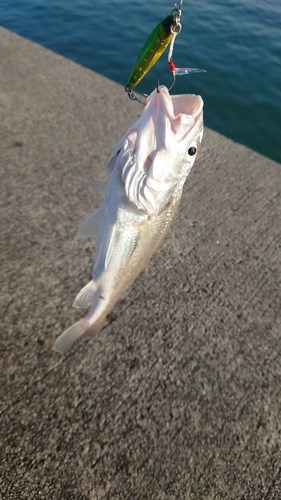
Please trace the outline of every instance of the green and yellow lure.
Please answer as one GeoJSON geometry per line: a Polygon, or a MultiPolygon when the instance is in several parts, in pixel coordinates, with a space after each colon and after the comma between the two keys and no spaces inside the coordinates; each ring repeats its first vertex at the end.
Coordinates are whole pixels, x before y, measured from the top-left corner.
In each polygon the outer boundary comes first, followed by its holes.
{"type": "Polygon", "coordinates": [[[164,18],[154,29],[146,41],[139,55],[136,63],[129,78],[128,82],[125,88],[128,93],[139,83],[161,56],[171,41],[174,35],[173,31],[176,26],[175,17],[173,13],[164,18]]]}
{"type": "Polygon", "coordinates": [[[131,99],[140,101],[132,91],[134,88],[144,77],[161,56],[171,41],[171,43],[168,55],[168,64],[173,77],[172,85],[169,89],[170,91],[174,84],[176,76],[181,75],[186,75],[192,73],[205,72],[205,70],[196,68],[177,68],[172,60],[173,49],[176,36],[180,33],[182,27],[180,22],[181,12],[181,8],[183,0],[180,0],[179,5],[177,7],[178,2],[175,3],[175,7],[170,15],[164,18],[154,29],[147,39],[139,55],[136,63],[132,71],[125,89],[131,99]]]}

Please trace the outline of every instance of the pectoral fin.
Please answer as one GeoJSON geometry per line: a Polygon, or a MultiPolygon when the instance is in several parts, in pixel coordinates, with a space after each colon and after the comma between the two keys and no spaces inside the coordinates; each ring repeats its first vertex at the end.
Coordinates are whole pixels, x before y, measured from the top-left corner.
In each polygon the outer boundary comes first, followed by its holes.
{"type": "Polygon", "coordinates": [[[77,234],[77,238],[92,238],[97,237],[103,215],[100,207],[99,209],[95,210],[91,215],[87,217],[80,227],[77,234]]]}
{"type": "Polygon", "coordinates": [[[112,226],[111,234],[109,243],[106,255],[105,262],[105,269],[107,269],[109,263],[112,257],[116,244],[116,238],[118,230],[117,230],[116,226],[112,226]]]}

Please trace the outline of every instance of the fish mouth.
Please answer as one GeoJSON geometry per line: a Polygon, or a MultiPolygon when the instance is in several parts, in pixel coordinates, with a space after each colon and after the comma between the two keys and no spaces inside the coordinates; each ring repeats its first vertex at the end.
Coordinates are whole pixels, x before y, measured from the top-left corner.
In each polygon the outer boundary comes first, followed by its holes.
{"type": "Polygon", "coordinates": [[[203,119],[203,114],[202,112],[204,103],[202,98],[200,95],[188,94],[175,95],[171,96],[167,88],[161,85],[158,89],[158,93],[156,90],[151,94],[151,98],[154,95],[159,106],[161,102],[164,107],[166,117],[169,119],[171,127],[174,133],[179,134],[190,131],[195,125],[199,121],[203,119]]]}
{"type": "Polygon", "coordinates": [[[203,122],[203,100],[201,96],[192,94],[188,94],[184,95],[177,95],[171,97],[173,107],[174,115],[171,121],[171,126],[174,132],[178,134],[183,134],[186,138],[186,135],[191,133],[192,130],[195,130],[195,126],[200,126],[200,122],[204,123],[203,122]]]}
{"type": "Polygon", "coordinates": [[[196,120],[199,116],[202,111],[203,107],[203,101],[201,96],[192,94],[187,94],[185,95],[179,95],[171,96],[173,107],[174,112],[174,116],[177,117],[182,114],[187,115],[187,116],[196,120]]]}

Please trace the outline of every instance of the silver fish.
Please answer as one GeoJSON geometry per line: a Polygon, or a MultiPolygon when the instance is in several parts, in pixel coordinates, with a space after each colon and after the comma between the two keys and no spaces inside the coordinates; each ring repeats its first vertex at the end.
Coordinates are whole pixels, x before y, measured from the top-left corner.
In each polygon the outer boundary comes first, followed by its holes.
{"type": "Polygon", "coordinates": [[[129,128],[110,156],[105,168],[111,174],[107,184],[96,182],[86,184],[105,194],[102,206],[91,214],[82,224],[78,231],[78,238],[97,237],[98,241],[92,276],[92,280],[82,289],[74,300],[73,307],[90,307],[88,314],[61,334],[55,342],[55,350],[61,353],[65,353],[79,337],[92,335],[98,332],[106,321],[106,317],[116,302],[120,299],[142,270],[148,268],[149,260],[161,243],[170,226],[180,202],[183,186],[196,158],[203,134],[203,102],[201,96],[191,95],[179,95],[171,97],[166,87],[161,86],[148,97],[142,114],[133,126],[129,128]]]}

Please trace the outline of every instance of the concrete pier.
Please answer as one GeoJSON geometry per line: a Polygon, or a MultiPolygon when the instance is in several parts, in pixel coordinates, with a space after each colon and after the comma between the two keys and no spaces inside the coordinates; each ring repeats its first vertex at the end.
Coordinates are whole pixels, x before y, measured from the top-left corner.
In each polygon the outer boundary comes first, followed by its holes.
{"type": "Polygon", "coordinates": [[[0,293],[1,333],[0,437],[1,443],[0,498],[7,500],[37,499],[52,500],[222,500],[276,500],[281,498],[281,341],[280,290],[281,166],[207,128],[197,161],[187,180],[179,212],[170,232],[150,264],[148,274],[142,274],[112,312],[109,324],[94,338],[77,342],[67,356],[61,357],[52,349],[56,337],[83,314],[72,309],[71,304],[78,291],[90,279],[95,245],[93,240],[76,240],[77,229],[86,216],[101,204],[101,196],[81,185],[81,181],[105,180],[104,164],[122,134],[137,118],[142,106],[129,100],[122,87],[68,60],[5,30],[0,28],[0,93],[1,289],[0,293]]]}

